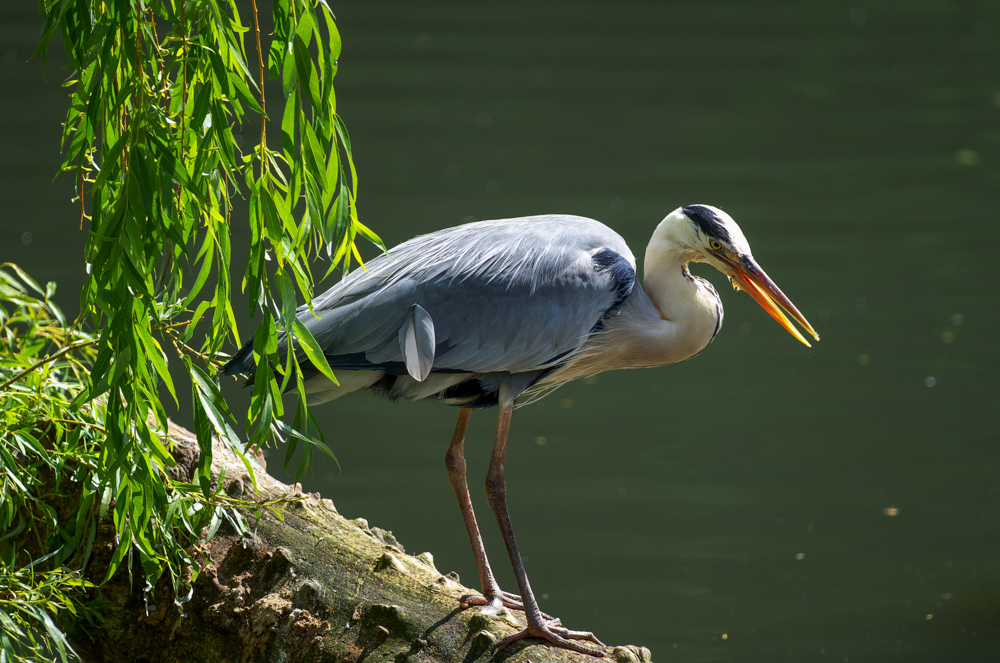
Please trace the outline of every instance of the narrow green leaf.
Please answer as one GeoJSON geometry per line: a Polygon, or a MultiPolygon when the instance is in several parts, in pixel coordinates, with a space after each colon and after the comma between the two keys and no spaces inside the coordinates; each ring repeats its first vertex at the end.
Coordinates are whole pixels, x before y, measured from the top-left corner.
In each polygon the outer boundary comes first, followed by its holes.
{"type": "Polygon", "coordinates": [[[239,99],[250,106],[257,113],[264,115],[264,111],[250,91],[246,84],[239,76],[234,73],[230,73],[229,78],[230,82],[237,93],[239,99]]]}
{"type": "Polygon", "coordinates": [[[313,366],[318,369],[321,373],[335,384],[339,384],[322,350],[309,330],[298,318],[294,318],[294,327],[295,333],[294,338],[300,341],[300,346],[308,359],[313,366]]]}
{"type": "Polygon", "coordinates": [[[380,248],[387,256],[389,252],[382,239],[370,229],[358,220],[354,220],[353,226],[360,234],[380,248]]]}
{"type": "Polygon", "coordinates": [[[324,188],[327,186],[325,156],[327,151],[322,148],[312,126],[308,123],[303,123],[302,127],[304,140],[303,147],[307,158],[306,162],[309,174],[316,180],[319,186],[324,188]]]}
{"type": "Polygon", "coordinates": [[[157,341],[151,337],[143,324],[136,324],[134,328],[145,350],[146,355],[152,364],[157,373],[163,381],[177,406],[179,405],[172,378],[164,360],[162,349],[157,341]]]}
{"type": "Polygon", "coordinates": [[[76,658],[76,653],[69,644],[61,630],[54,623],[46,610],[39,610],[38,615],[51,641],[55,646],[60,659],[64,663],[69,663],[69,653],[72,653],[76,658]]]}
{"type": "Polygon", "coordinates": [[[302,87],[314,109],[322,109],[319,86],[320,82],[315,66],[309,55],[308,45],[297,32],[293,42],[293,54],[300,87],[302,87]]]}
{"type": "Polygon", "coordinates": [[[297,77],[296,62],[293,53],[293,42],[288,42],[282,57],[282,88],[284,96],[286,100],[294,93],[297,82],[297,77]]]}
{"type": "Polygon", "coordinates": [[[297,96],[292,96],[286,102],[281,124],[282,146],[285,156],[289,161],[294,160],[296,141],[296,126],[299,116],[299,100],[297,96]]]}
{"type": "MultiPolygon", "coordinates": [[[[131,538],[123,538],[117,546],[110,561],[107,573],[101,584],[105,583],[112,578],[126,556],[130,557],[131,545],[131,538]]],[[[125,567],[129,577],[131,577],[131,569],[129,565],[125,567]]]]}

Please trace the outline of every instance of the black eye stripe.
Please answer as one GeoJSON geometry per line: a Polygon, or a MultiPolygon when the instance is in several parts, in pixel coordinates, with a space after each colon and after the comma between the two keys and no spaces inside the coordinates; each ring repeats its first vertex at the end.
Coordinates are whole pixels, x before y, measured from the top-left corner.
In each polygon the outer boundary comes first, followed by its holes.
{"type": "Polygon", "coordinates": [[[681,209],[695,225],[698,230],[710,238],[714,238],[726,243],[731,243],[732,239],[724,223],[714,211],[706,206],[702,205],[691,205],[681,209]]]}

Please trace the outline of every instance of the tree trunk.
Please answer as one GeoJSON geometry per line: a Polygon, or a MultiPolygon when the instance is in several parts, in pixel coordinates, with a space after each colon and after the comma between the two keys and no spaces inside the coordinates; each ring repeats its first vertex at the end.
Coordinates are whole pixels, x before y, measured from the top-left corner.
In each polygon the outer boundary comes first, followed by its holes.
{"type": "MultiPolygon", "coordinates": [[[[260,492],[257,497],[242,464],[217,442],[213,454],[213,476],[225,466],[225,490],[230,496],[251,499],[300,498],[284,507],[281,520],[267,510],[252,524],[253,536],[245,541],[225,527],[196,555],[202,565],[190,599],[179,610],[165,580],[147,601],[140,580],[131,587],[121,572],[100,590],[111,603],[104,611],[106,620],[93,639],[82,638],[74,644],[85,660],[112,662],[342,662],[355,661],[471,662],[491,660],[496,641],[524,628],[523,613],[503,611],[498,617],[481,615],[479,608],[460,609],[457,598],[474,591],[436,569],[430,553],[410,557],[390,533],[369,525],[364,519],[347,520],[337,512],[331,500],[304,494],[259,470],[256,475],[260,492]]],[[[522,639],[497,654],[498,661],[574,661],[592,663],[598,659],[557,648],[537,639],[522,639]]],[[[192,433],[178,427],[171,429],[178,476],[190,475],[199,451],[192,433]]],[[[647,648],[609,647],[606,654],[619,663],[643,663],[651,659],[647,648]]],[[[91,574],[96,577],[107,560],[96,548],[91,574]]],[[[137,565],[136,579],[143,577],[137,565]]]]}

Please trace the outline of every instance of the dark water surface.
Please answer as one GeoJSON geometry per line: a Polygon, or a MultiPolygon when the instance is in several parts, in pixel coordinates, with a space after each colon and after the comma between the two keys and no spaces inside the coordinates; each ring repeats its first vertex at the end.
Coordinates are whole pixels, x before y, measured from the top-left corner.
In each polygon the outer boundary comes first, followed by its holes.
{"type": "MultiPolygon", "coordinates": [[[[858,4],[815,2],[600,3],[335,2],[344,41],[338,84],[339,109],[351,131],[360,177],[361,215],[390,243],[467,220],[561,211],[598,218],[622,232],[640,259],[652,228],[670,209],[695,202],[717,204],[740,221],[759,261],[824,336],[810,351],[710,268],[695,269],[715,283],[726,304],[726,325],[710,348],[691,362],[673,367],[614,373],[573,384],[515,413],[507,468],[510,508],[531,580],[544,608],[572,628],[593,629],[605,642],[646,644],[658,661],[1000,661],[1000,485],[998,240],[1000,236],[1000,5],[991,2],[883,1],[858,4]]],[[[303,484],[333,499],[341,512],[392,530],[411,552],[431,550],[441,571],[455,570],[472,586],[477,574],[442,461],[458,410],[435,404],[397,404],[356,394],[319,410],[342,468],[320,459],[303,484]]],[[[63,102],[57,58],[44,85],[38,63],[23,64],[40,30],[32,4],[0,7],[0,261],[16,260],[42,280],[56,279],[66,308],[72,311],[83,276],[82,246],[69,180],[53,183],[63,102]]],[[[504,587],[515,588],[482,489],[495,411],[476,411],[468,443],[471,482],[488,546],[504,587]]]]}

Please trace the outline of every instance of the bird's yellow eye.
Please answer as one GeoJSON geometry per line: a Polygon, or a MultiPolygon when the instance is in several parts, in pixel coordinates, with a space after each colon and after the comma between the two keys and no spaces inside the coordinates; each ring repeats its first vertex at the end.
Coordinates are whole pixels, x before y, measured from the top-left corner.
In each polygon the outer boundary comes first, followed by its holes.
{"type": "Polygon", "coordinates": [[[709,244],[711,249],[714,250],[720,250],[722,247],[722,243],[717,240],[711,240],[709,244]]]}

